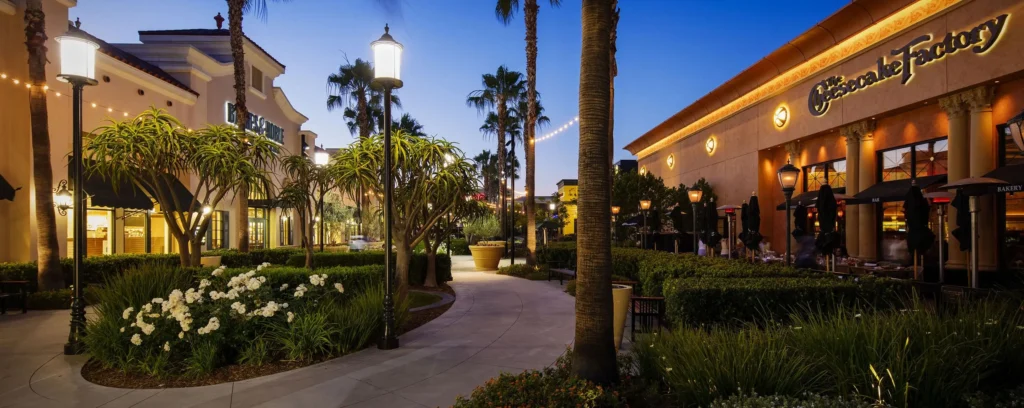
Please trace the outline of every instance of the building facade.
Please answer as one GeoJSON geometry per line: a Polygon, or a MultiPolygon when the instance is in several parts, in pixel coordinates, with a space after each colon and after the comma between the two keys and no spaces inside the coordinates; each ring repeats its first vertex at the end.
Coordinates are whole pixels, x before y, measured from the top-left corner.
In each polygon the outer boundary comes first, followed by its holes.
{"type": "Polygon", "coordinates": [[[562,179],[557,184],[557,195],[561,207],[565,208],[567,215],[565,218],[564,223],[560,231],[560,235],[566,235],[575,234],[577,215],[578,183],[578,179],[562,179]]]}
{"type": "MultiPolygon", "coordinates": [[[[228,30],[212,25],[207,29],[139,31],[139,44],[110,44],[88,33],[89,21],[79,27],[68,21],[68,9],[77,5],[75,0],[43,0],[46,23],[48,61],[46,68],[47,106],[54,188],[62,180],[70,180],[68,165],[72,143],[71,86],[56,79],[61,55],[55,38],[69,31],[90,38],[100,46],[96,58],[97,85],[84,88],[82,130],[87,133],[112,120],[125,120],[153,107],[167,111],[190,129],[233,122],[235,96],[228,30]]],[[[0,134],[4,146],[0,151],[0,175],[15,188],[21,188],[11,201],[0,201],[0,262],[32,260],[36,257],[36,228],[28,90],[23,85],[28,76],[24,29],[24,0],[0,0],[0,134]]],[[[158,207],[141,192],[115,192],[101,179],[89,176],[84,186],[91,197],[87,217],[88,255],[131,253],[176,253],[177,246],[158,207]]],[[[285,66],[247,37],[244,43],[250,130],[280,144],[280,154],[303,154],[315,144],[316,134],[301,127],[308,120],[290,104],[283,89],[274,85],[275,79],[285,73],[285,66]]],[[[251,187],[248,214],[241,214],[234,197],[226,197],[210,212],[211,222],[204,249],[236,248],[239,223],[248,224],[251,247],[266,248],[299,244],[298,233],[291,210],[275,207],[272,186],[251,187]]],[[[57,230],[61,256],[68,256],[72,236],[70,215],[57,217],[57,230]]],[[[181,184],[193,192],[198,180],[192,175],[179,175],[181,184]]],[[[285,177],[280,169],[272,169],[274,182],[279,185],[285,177]]]]}
{"type": "MultiPolygon", "coordinates": [[[[785,251],[786,219],[777,172],[788,161],[802,170],[794,201],[808,201],[824,183],[852,198],[840,206],[839,230],[844,233],[844,246],[850,255],[868,261],[911,262],[906,250],[906,229],[902,202],[912,182],[929,192],[955,180],[996,174],[1017,174],[1012,167],[1023,163],[1020,141],[1014,142],[1002,125],[1024,108],[1024,2],[1017,0],[856,0],[629,144],[626,149],[638,156],[640,170],[662,177],[667,185],[691,184],[703,176],[713,187],[721,204],[742,204],[755,191],[761,204],[763,233],[775,251],[785,251]]],[[[981,197],[979,251],[981,271],[1021,269],[1024,258],[1020,244],[1024,226],[1024,202],[1018,181],[1008,176],[1011,187],[981,197]]],[[[938,236],[940,224],[948,247],[947,268],[964,269],[968,258],[949,231],[955,227],[956,210],[950,207],[945,220],[940,220],[934,205],[929,223],[938,236]]]]}

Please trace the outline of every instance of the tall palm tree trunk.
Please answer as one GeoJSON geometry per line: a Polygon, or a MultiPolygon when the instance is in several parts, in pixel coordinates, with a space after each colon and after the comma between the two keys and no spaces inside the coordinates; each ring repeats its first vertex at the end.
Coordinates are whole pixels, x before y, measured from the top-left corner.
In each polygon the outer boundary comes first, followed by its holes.
{"type": "Polygon", "coordinates": [[[56,217],[53,204],[52,167],[50,157],[50,140],[48,130],[48,114],[46,102],[46,91],[42,88],[46,81],[45,65],[46,61],[46,52],[45,17],[40,0],[28,0],[24,17],[29,69],[29,82],[32,86],[29,95],[34,180],[36,206],[35,211],[37,227],[37,266],[38,286],[41,291],[64,289],[64,281],[59,260],[59,249],[56,228],[56,217]]]}
{"type": "Polygon", "coordinates": [[[608,223],[610,219],[608,142],[611,68],[609,62],[612,15],[611,0],[582,0],[582,41],[579,98],[580,130],[578,212],[588,216],[577,219],[577,284],[575,341],[571,371],[582,378],[601,384],[615,383],[618,379],[616,356],[613,341],[613,314],[611,280],[611,244],[608,223]]]}
{"type": "MultiPolygon", "coordinates": [[[[617,75],[617,65],[616,56],[617,26],[619,19],[619,9],[617,5],[618,0],[612,0],[611,6],[612,12],[612,20],[610,33],[609,50],[610,77],[609,81],[610,85],[609,106],[608,150],[609,169],[613,169],[609,173],[609,202],[613,203],[614,179],[614,127],[615,87],[615,78],[617,75]]],[[[616,228],[613,224],[612,229],[616,228]]]]}
{"type": "MultiPolygon", "coordinates": [[[[244,133],[246,129],[248,114],[246,104],[246,74],[243,43],[244,35],[242,29],[243,7],[246,0],[227,0],[229,15],[230,44],[233,62],[236,118],[236,125],[244,133]]],[[[249,234],[248,211],[248,204],[249,186],[242,182],[236,194],[238,215],[237,233],[238,237],[238,249],[242,252],[248,252],[250,239],[249,234]]]]}
{"type": "Polygon", "coordinates": [[[526,213],[526,235],[527,251],[526,260],[528,265],[532,266],[536,264],[535,252],[537,243],[536,234],[535,196],[535,143],[534,136],[537,118],[536,111],[536,82],[537,38],[537,22],[539,7],[536,0],[527,0],[524,5],[525,25],[526,29],[527,89],[528,106],[527,119],[527,124],[523,130],[526,141],[524,148],[526,164],[526,195],[524,209],[526,213]]]}
{"type": "Polygon", "coordinates": [[[506,216],[505,211],[506,211],[507,189],[506,182],[507,172],[512,170],[506,168],[506,146],[505,148],[506,125],[505,120],[507,108],[504,99],[499,99],[497,104],[498,124],[497,134],[498,152],[498,166],[499,178],[498,182],[499,188],[499,201],[498,205],[499,219],[499,223],[502,227],[502,237],[507,238],[506,216]]]}

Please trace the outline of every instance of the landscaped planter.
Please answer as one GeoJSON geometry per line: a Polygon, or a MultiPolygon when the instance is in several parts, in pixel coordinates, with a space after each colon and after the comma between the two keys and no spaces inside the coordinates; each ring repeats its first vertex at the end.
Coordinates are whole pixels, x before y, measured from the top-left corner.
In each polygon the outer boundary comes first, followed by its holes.
{"type": "Polygon", "coordinates": [[[504,246],[472,245],[469,248],[473,258],[475,266],[477,270],[498,270],[498,265],[504,253],[504,246]]]}
{"type": "Polygon", "coordinates": [[[632,287],[626,285],[612,284],[613,295],[614,343],[616,350],[619,349],[624,332],[625,324],[632,294],[632,287]]]}
{"type": "Polygon", "coordinates": [[[221,256],[201,256],[201,266],[208,267],[217,267],[221,266],[222,258],[221,256]]]}

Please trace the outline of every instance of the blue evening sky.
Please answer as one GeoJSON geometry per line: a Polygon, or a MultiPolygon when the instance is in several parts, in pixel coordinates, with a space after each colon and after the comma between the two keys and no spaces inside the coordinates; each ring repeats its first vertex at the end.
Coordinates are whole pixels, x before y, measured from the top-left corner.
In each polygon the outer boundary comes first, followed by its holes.
{"type": "MultiPolygon", "coordinates": [[[[478,130],[483,118],[465,104],[467,93],[480,88],[481,76],[503,64],[525,73],[524,30],[521,13],[506,27],[493,16],[494,0],[395,0],[398,9],[384,7],[378,0],[296,0],[284,3],[269,1],[269,15],[265,22],[248,16],[243,25],[248,36],[288,67],[277,81],[297,109],[311,119],[303,127],[317,133],[325,147],[339,147],[352,141],[340,111],[327,112],[325,78],[348,59],[370,59],[369,43],[380,36],[387,21],[395,38],[405,46],[403,73],[405,87],[398,91],[406,110],[423,124],[427,133],[458,142],[469,158],[485,149],[496,150],[494,139],[485,140],[478,130]]],[[[850,0],[620,0],[615,132],[616,146],[620,148],[845,5],[850,0]]],[[[581,0],[564,0],[558,9],[541,0],[539,19],[538,89],[552,126],[538,131],[538,137],[572,119],[577,113],[580,58],[581,0]]],[[[82,0],[70,13],[70,19],[82,18],[82,28],[111,43],[138,42],[137,30],[215,28],[212,17],[219,11],[227,18],[226,2],[206,0],[82,0]]],[[[560,179],[577,177],[578,127],[537,145],[537,193],[551,195],[560,179]]],[[[627,151],[618,149],[615,160],[633,158],[627,151]]]]}

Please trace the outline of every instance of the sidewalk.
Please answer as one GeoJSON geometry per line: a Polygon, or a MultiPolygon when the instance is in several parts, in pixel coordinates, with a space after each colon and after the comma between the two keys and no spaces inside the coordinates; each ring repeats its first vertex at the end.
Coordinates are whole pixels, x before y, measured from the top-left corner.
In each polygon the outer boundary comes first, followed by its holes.
{"type": "Polygon", "coordinates": [[[517,372],[549,366],[572,342],[574,323],[574,301],[559,286],[475,271],[469,256],[457,256],[453,261],[454,289],[458,297],[450,310],[440,317],[400,338],[401,348],[383,352],[372,347],[344,357],[305,368],[244,381],[194,388],[136,390],[103,387],[85,381],[78,373],[87,356],[63,356],[61,352],[68,328],[68,312],[31,312],[26,315],[0,316],[0,407],[396,407],[448,407],[458,394],[467,395],[477,386],[502,372],[517,372]]]}

